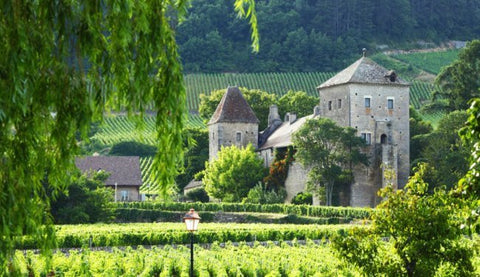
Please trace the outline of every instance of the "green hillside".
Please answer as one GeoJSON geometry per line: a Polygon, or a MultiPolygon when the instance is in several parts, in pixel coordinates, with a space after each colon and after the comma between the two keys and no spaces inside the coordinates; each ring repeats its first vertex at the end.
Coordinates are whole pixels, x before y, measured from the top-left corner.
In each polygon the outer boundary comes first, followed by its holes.
{"type": "Polygon", "coordinates": [[[428,53],[423,52],[403,54],[396,54],[391,56],[396,59],[397,59],[406,63],[410,65],[421,69],[427,72],[435,75],[439,73],[442,67],[452,63],[453,61],[457,59],[460,50],[456,49],[454,50],[443,51],[427,52],[428,53]]]}
{"type": "Polygon", "coordinates": [[[335,74],[331,72],[296,72],[294,73],[233,73],[211,74],[187,74],[184,79],[187,92],[187,103],[189,111],[198,111],[199,101],[199,97],[200,93],[209,94],[212,90],[225,89],[229,86],[236,86],[245,87],[251,89],[258,89],[281,96],[290,90],[299,91],[305,91],[308,95],[319,96],[315,88],[335,74]]]}
{"type": "MultiPolygon", "coordinates": [[[[199,96],[201,93],[208,94],[213,90],[224,89],[230,85],[234,85],[244,87],[251,89],[258,89],[281,96],[289,90],[300,91],[305,91],[308,95],[319,96],[316,87],[334,75],[334,73],[314,72],[298,72],[294,73],[258,73],[236,74],[227,73],[223,74],[190,74],[185,76],[185,82],[187,93],[187,104],[190,112],[194,112],[198,111],[199,103],[199,96]]],[[[432,84],[420,81],[413,81],[411,89],[411,104],[418,109],[430,98],[430,93],[434,87],[432,84]]]]}

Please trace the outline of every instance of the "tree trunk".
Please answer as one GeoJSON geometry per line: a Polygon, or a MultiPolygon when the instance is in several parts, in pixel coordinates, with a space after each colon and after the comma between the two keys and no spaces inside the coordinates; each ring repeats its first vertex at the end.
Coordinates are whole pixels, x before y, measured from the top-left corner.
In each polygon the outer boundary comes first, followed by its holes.
{"type": "Polygon", "coordinates": [[[327,206],[331,206],[332,204],[332,200],[333,190],[334,182],[332,181],[330,182],[328,182],[325,187],[326,197],[326,204],[327,206]]]}

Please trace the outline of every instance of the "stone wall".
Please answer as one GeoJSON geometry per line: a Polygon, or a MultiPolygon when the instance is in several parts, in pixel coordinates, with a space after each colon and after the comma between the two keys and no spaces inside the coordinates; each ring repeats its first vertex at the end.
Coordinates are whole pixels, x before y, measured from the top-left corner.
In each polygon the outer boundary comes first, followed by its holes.
{"type": "MultiPolygon", "coordinates": [[[[137,186],[123,186],[117,185],[117,186],[115,194],[114,192],[116,201],[124,201],[128,202],[133,201],[140,201],[141,199],[139,193],[139,187],[137,186]],[[128,196],[128,200],[122,200],[122,191],[126,192],[128,196]]],[[[108,186],[110,187],[114,190],[115,190],[115,186],[108,186]]]]}
{"type": "Polygon", "coordinates": [[[221,146],[227,147],[235,144],[239,148],[247,146],[250,142],[256,149],[258,145],[258,124],[250,123],[231,123],[223,122],[209,125],[209,160],[211,161],[217,157],[217,154],[221,148],[221,146]],[[238,136],[237,133],[241,134],[240,135],[240,141],[237,140],[238,136]]]}
{"type": "Polygon", "coordinates": [[[292,200],[297,194],[306,190],[307,176],[308,171],[304,169],[298,162],[294,162],[289,165],[288,175],[285,181],[285,187],[287,194],[285,201],[285,203],[291,203],[292,200]]]}

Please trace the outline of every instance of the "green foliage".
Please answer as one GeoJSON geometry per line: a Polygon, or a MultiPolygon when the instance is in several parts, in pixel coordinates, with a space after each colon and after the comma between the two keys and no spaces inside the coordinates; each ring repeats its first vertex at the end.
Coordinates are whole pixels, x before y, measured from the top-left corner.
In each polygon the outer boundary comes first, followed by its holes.
{"type": "MultiPolygon", "coordinates": [[[[189,110],[195,112],[199,110],[200,95],[204,94],[207,98],[211,92],[224,88],[226,84],[237,84],[250,89],[256,89],[269,92],[275,94],[279,99],[288,91],[302,91],[306,92],[308,96],[317,98],[318,94],[316,87],[333,76],[334,72],[292,72],[290,73],[242,73],[194,74],[186,74],[184,78],[187,92],[187,102],[189,110]]],[[[410,90],[410,99],[411,103],[417,110],[423,107],[431,100],[431,92],[438,87],[426,82],[418,81],[413,81],[410,90]]],[[[216,105],[211,105],[212,109],[208,114],[213,114],[216,105]]],[[[309,112],[311,114],[313,110],[313,105],[309,112]]],[[[388,68],[397,68],[385,66],[388,68]]],[[[220,102],[221,96],[218,99],[220,102]]]]}
{"type": "Polygon", "coordinates": [[[443,68],[434,82],[441,87],[443,91],[437,91],[434,97],[434,101],[436,96],[440,96],[447,100],[447,105],[445,108],[450,111],[459,110],[464,110],[468,108],[468,103],[470,99],[480,96],[479,90],[480,86],[480,40],[472,40],[458,55],[458,59],[451,64],[443,68]]]}
{"type": "Polygon", "coordinates": [[[462,216],[465,221],[470,237],[474,232],[479,233],[480,231],[480,171],[480,126],[479,122],[480,112],[480,99],[476,98],[471,101],[471,105],[467,112],[468,118],[465,127],[461,129],[459,133],[462,140],[470,149],[470,155],[468,161],[470,165],[467,172],[463,178],[459,180],[455,193],[459,198],[466,199],[462,216]]]}
{"type": "Polygon", "coordinates": [[[470,148],[471,153],[469,160],[470,166],[468,171],[464,178],[458,183],[458,191],[463,197],[472,198],[472,200],[480,200],[480,125],[479,117],[480,117],[480,98],[476,98],[471,101],[471,105],[467,112],[468,113],[468,117],[465,128],[460,131],[461,140],[471,147],[470,148]]]}
{"type": "MultiPolygon", "coordinates": [[[[0,190],[2,194],[0,204],[1,219],[0,225],[0,273],[8,275],[7,266],[13,256],[13,246],[11,242],[15,236],[33,235],[43,240],[37,247],[44,250],[53,247],[51,221],[46,212],[49,200],[43,190],[42,181],[48,183],[54,194],[63,189],[68,182],[68,172],[73,169],[73,158],[78,148],[76,136],[78,130],[84,139],[92,122],[103,117],[103,112],[110,108],[124,108],[129,115],[139,111],[140,119],[149,104],[154,103],[153,111],[157,113],[155,128],[157,152],[154,162],[155,171],[152,178],[160,183],[159,192],[166,193],[173,185],[177,167],[182,158],[182,130],[184,125],[186,108],[182,73],[175,36],[176,20],[182,21],[190,1],[122,1],[118,2],[102,1],[64,1],[56,2],[23,0],[14,2],[4,2],[1,9],[5,12],[0,23],[0,44],[4,54],[0,58],[0,190]]],[[[258,39],[255,6],[251,0],[235,0],[235,10],[249,18],[253,30],[254,46],[258,47],[258,39]]]]}
{"type": "MultiPolygon", "coordinates": [[[[262,130],[267,127],[269,110],[270,106],[276,103],[276,94],[270,94],[266,92],[254,89],[248,89],[241,87],[240,89],[245,99],[252,109],[255,114],[259,120],[259,129],[262,130]]],[[[224,89],[220,90],[212,91],[211,95],[200,94],[200,105],[199,110],[200,114],[204,119],[209,120],[212,116],[225,93],[224,89]]]]}
{"type": "Polygon", "coordinates": [[[410,111],[410,117],[409,121],[410,125],[410,159],[411,167],[414,168],[421,158],[422,158],[421,153],[430,143],[428,134],[430,134],[433,130],[432,125],[428,122],[424,121],[418,112],[410,105],[409,113],[410,111]]]}
{"type": "Polygon", "coordinates": [[[377,208],[372,216],[372,225],[370,229],[358,231],[353,229],[349,236],[334,238],[334,244],[340,255],[348,253],[344,259],[359,266],[368,275],[376,275],[381,274],[390,275],[425,276],[434,276],[439,269],[445,270],[444,265],[448,263],[449,269],[459,276],[470,276],[473,272],[471,258],[473,251],[463,236],[463,232],[459,218],[459,206],[457,201],[443,189],[436,189],[432,195],[427,194],[428,184],[423,181],[427,168],[421,164],[418,169],[403,190],[394,191],[391,185],[381,190],[380,195],[386,199],[377,208]],[[383,242],[381,238],[387,238],[388,242],[383,242]]]}
{"type": "Polygon", "coordinates": [[[205,162],[208,161],[209,155],[209,149],[208,130],[204,128],[187,128],[183,131],[186,138],[184,141],[184,146],[186,150],[184,154],[184,161],[183,170],[180,174],[176,176],[175,180],[178,187],[181,190],[193,179],[196,173],[200,172],[205,169],[205,162]]]}
{"type": "Polygon", "coordinates": [[[339,207],[314,206],[310,205],[271,204],[230,203],[188,203],[176,202],[172,203],[160,202],[125,202],[121,203],[117,203],[117,209],[136,209],[147,210],[170,211],[187,211],[191,208],[201,212],[214,212],[218,211],[227,212],[239,212],[262,213],[274,213],[287,215],[292,214],[300,216],[306,216],[330,218],[335,217],[355,219],[364,219],[369,217],[371,213],[371,209],[367,208],[339,207]]]}
{"type": "MultiPolygon", "coordinates": [[[[82,247],[91,244],[97,247],[110,246],[164,245],[171,244],[186,244],[190,242],[190,233],[185,228],[185,224],[179,220],[175,223],[164,222],[146,223],[112,224],[68,225],[57,226],[58,247],[63,248],[82,247]]],[[[250,241],[287,240],[326,239],[338,233],[347,231],[352,226],[339,224],[331,225],[312,225],[276,224],[214,223],[201,223],[199,232],[195,233],[195,243],[234,242],[250,241]]],[[[14,240],[17,249],[35,249],[35,240],[30,237],[24,237],[14,240]]],[[[199,217],[204,217],[201,212],[199,217]]]]}
{"type": "MultiPolygon", "coordinates": [[[[193,6],[188,17],[178,28],[178,39],[185,69],[188,73],[199,72],[292,72],[337,71],[345,67],[353,60],[360,57],[362,48],[367,47],[369,52],[377,52],[376,48],[381,48],[382,44],[388,44],[388,49],[421,48],[435,47],[448,40],[466,40],[479,37],[479,30],[475,24],[480,21],[477,2],[459,1],[454,3],[446,0],[428,0],[422,1],[394,0],[386,2],[360,0],[290,1],[286,2],[274,1],[257,1],[258,27],[262,37],[262,51],[253,55],[250,50],[250,38],[246,24],[238,20],[233,9],[220,0],[203,1],[197,0],[193,6]]],[[[430,55],[425,62],[425,56],[420,54],[411,58],[417,60],[418,67],[427,70],[438,70],[440,65],[434,63],[434,59],[447,62],[443,57],[451,54],[430,55]]],[[[243,83],[226,82],[221,85],[243,85],[243,83]]],[[[398,59],[404,59],[403,55],[398,55],[398,59]]]]}
{"type": "Polygon", "coordinates": [[[110,222],[114,219],[115,210],[111,203],[113,200],[113,190],[105,187],[104,181],[109,177],[105,172],[96,172],[90,177],[86,174],[74,177],[65,194],[63,193],[51,200],[51,213],[56,224],[72,224],[85,223],[110,222]]]}
{"type": "Polygon", "coordinates": [[[194,202],[203,202],[201,203],[209,202],[209,197],[207,193],[204,188],[196,188],[189,191],[188,191],[186,195],[188,199],[194,202]]]}
{"type": "Polygon", "coordinates": [[[307,168],[311,169],[308,174],[308,182],[317,188],[324,186],[327,206],[332,205],[333,188],[340,183],[351,182],[352,175],[350,166],[358,164],[368,164],[368,159],[364,154],[360,152],[360,148],[366,144],[361,138],[356,136],[356,130],[352,128],[344,128],[339,126],[331,120],[326,118],[308,119],[303,126],[298,131],[293,134],[293,143],[297,150],[295,158],[307,168]]]}
{"type": "MultiPolygon", "coordinates": [[[[90,141],[94,141],[104,147],[110,147],[115,144],[126,141],[134,141],[152,146],[156,145],[155,134],[155,125],[156,117],[149,115],[144,116],[142,124],[140,129],[138,121],[123,115],[106,116],[106,117],[93,137],[91,137],[90,141]]],[[[201,118],[197,115],[189,115],[188,121],[185,128],[205,128],[201,118]]]]}
{"type": "Polygon", "coordinates": [[[427,135],[422,136],[426,144],[421,154],[422,159],[432,167],[429,173],[429,181],[431,185],[436,187],[443,186],[450,188],[454,187],[457,183],[466,173],[468,169],[469,147],[462,142],[458,133],[460,129],[464,127],[467,119],[467,114],[463,111],[456,111],[450,113],[441,119],[436,130],[427,135]]]}
{"type": "Polygon", "coordinates": [[[371,59],[377,63],[390,70],[394,70],[402,78],[406,80],[412,80],[420,74],[420,70],[417,68],[411,65],[398,60],[396,56],[389,56],[382,53],[379,53],[372,56],[371,55],[371,59]]]}
{"type": "Polygon", "coordinates": [[[204,176],[202,180],[206,190],[210,196],[226,202],[238,202],[247,196],[249,190],[264,177],[264,171],[263,162],[255,152],[253,146],[250,144],[245,148],[240,149],[235,146],[223,147],[218,154],[218,158],[210,162],[206,162],[204,176]]]}
{"type": "Polygon", "coordinates": [[[291,203],[297,205],[303,205],[301,204],[312,205],[313,203],[312,194],[307,192],[300,192],[302,193],[298,193],[292,200],[291,203]]]}
{"type": "Polygon", "coordinates": [[[453,50],[439,51],[426,53],[422,52],[403,54],[394,55],[394,59],[395,58],[415,67],[420,68],[430,73],[435,75],[439,73],[443,67],[451,63],[458,58],[459,50],[455,49],[453,50]]]}
{"type": "MultiPolygon", "coordinates": [[[[237,84],[242,87],[250,89],[255,89],[272,93],[280,97],[289,90],[298,91],[305,91],[310,96],[318,97],[318,93],[316,87],[333,76],[333,72],[304,72],[284,73],[274,72],[272,73],[229,73],[207,74],[188,74],[184,75],[187,94],[187,101],[189,110],[193,111],[197,111],[199,107],[200,94],[204,94],[207,96],[213,91],[224,89],[221,93],[225,93],[225,84],[237,84]]],[[[209,113],[213,114],[214,109],[209,113]]]]}
{"type": "Polygon", "coordinates": [[[310,96],[305,92],[301,91],[295,91],[290,90],[278,100],[278,105],[280,116],[282,119],[287,112],[292,112],[296,114],[298,118],[304,117],[313,113],[313,108],[320,103],[318,97],[310,96]]]}
{"type": "Polygon", "coordinates": [[[157,150],[155,146],[148,145],[144,144],[134,141],[123,141],[113,145],[109,152],[109,155],[116,156],[138,156],[143,157],[150,156],[154,156],[157,150]]]}
{"type": "Polygon", "coordinates": [[[265,188],[261,182],[260,182],[251,189],[249,191],[246,198],[243,199],[242,203],[264,204],[268,204],[283,203],[285,199],[286,195],[286,191],[283,189],[273,190],[269,190],[265,188]]]}
{"type": "Polygon", "coordinates": [[[173,5],[168,2],[162,4],[129,2],[121,8],[110,3],[98,2],[64,2],[56,4],[34,1],[5,2],[1,10],[8,11],[0,23],[0,43],[5,54],[0,59],[1,82],[0,143],[1,162],[0,171],[0,187],[3,194],[0,209],[4,219],[1,223],[0,261],[2,273],[12,253],[12,246],[9,242],[13,236],[28,234],[46,238],[39,248],[52,246],[49,218],[45,213],[49,202],[43,191],[41,182],[44,178],[54,192],[63,189],[68,180],[66,172],[73,167],[72,159],[77,147],[76,134],[79,129],[84,138],[92,121],[102,117],[106,105],[124,107],[129,112],[136,110],[143,112],[147,103],[153,101],[159,114],[168,112],[169,116],[157,121],[158,148],[167,149],[157,156],[158,179],[164,181],[165,187],[172,183],[176,165],[181,157],[181,129],[183,125],[185,95],[173,30],[168,18],[186,7],[185,0],[173,5]]]}
{"type": "MultiPolygon", "coordinates": [[[[356,276],[358,271],[350,266],[342,264],[341,260],[334,256],[327,244],[317,244],[310,240],[305,244],[295,241],[291,244],[270,242],[244,243],[235,244],[227,243],[221,247],[219,243],[214,243],[207,249],[195,246],[194,276],[356,276]]],[[[56,275],[67,276],[178,276],[188,276],[190,263],[190,248],[181,245],[174,247],[170,246],[146,248],[140,247],[133,249],[129,247],[121,250],[113,247],[112,251],[71,251],[67,253],[58,252],[54,255],[51,268],[46,266],[43,259],[31,251],[27,251],[25,255],[19,251],[16,255],[19,261],[24,267],[17,275],[22,276],[41,276],[50,271],[56,275]]]]}

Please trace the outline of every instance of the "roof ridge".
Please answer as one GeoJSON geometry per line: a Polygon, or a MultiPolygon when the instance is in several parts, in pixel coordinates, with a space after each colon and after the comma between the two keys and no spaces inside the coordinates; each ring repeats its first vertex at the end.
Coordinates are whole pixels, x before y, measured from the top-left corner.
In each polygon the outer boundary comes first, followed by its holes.
{"type": "Polygon", "coordinates": [[[391,75],[388,75],[391,70],[388,70],[371,59],[367,57],[362,56],[362,57],[343,70],[338,73],[317,87],[317,89],[350,83],[382,84],[383,85],[409,85],[409,83],[401,79],[396,77],[392,79],[388,78],[391,75]]]}
{"type": "Polygon", "coordinates": [[[208,123],[208,125],[220,122],[231,122],[254,123],[258,125],[259,121],[252,109],[243,96],[239,88],[235,86],[229,86],[227,89],[210,120],[208,123]]]}

